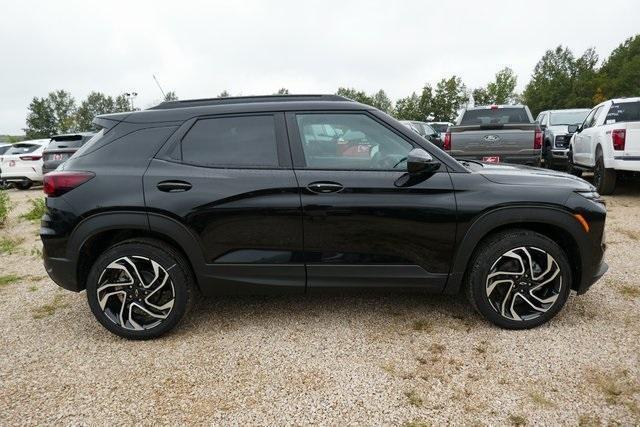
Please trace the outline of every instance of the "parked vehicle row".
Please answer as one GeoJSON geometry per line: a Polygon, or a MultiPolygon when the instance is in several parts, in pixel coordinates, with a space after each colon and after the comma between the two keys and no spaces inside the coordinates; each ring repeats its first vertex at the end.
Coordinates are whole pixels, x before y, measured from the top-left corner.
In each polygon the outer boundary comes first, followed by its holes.
{"type": "Polygon", "coordinates": [[[440,148],[443,148],[443,142],[440,133],[428,124],[424,122],[416,121],[401,121],[404,125],[411,129],[427,140],[440,148]]]}
{"type": "Polygon", "coordinates": [[[35,184],[43,183],[43,175],[54,170],[92,137],[94,133],[87,132],[73,134],[57,135],[49,139],[31,140],[13,144],[0,145],[0,180],[3,186],[10,185],[21,190],[29,189],[35,184]]]}
{"type": "MultiPolygon", "coordinates": [[[[76,292],[86,290],[89,306],[99,322],[110,331],[126,338],[145,339],[159,336],[176,326],[198,293],[209,295],[241,293],[310,293],[339,288],[421,289],[438,293],[465,293],[474,308],[498,326],[514,329],[532,328],[549,320],[562,309],[572,289],[581,295],[606,272],[604,234],[605,206],[592,185],[568,174],[513,165],[494,165],[473,161],[459,162],[403,124],[377,109],[335,95],[230,98],[165,102],[149,110],[98,116],[94,123],[104,129],[55,171],[45,175],[46,210],[40,227],[46,271],[59,286],[76,292]]],[[[453,130],[453,144],[471,156],[465,133],[480,132],[485,121],[497,132],[520,152],[503,151],[525,163],[533,156],[531,144],[535,127],[517,115],[530,116],[527,109],[499,109],[475,109],[462,125],[477,129],[453,130]],[[511,116],[519,120],[512,128],[511,116]]]]}

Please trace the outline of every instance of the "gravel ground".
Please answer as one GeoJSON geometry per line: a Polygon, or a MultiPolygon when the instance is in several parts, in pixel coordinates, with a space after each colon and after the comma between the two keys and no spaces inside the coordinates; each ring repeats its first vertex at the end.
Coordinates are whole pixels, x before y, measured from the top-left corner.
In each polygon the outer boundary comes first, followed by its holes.
{"type": "Polygon", "coordinates": [[[39,258],[38,224],[19,218],[29,207],[28,200],[42,196],[39,191],[9,192],[14,206],[5,228],[0,231],[0,244],[6,237],[23,239],[11,254],[1,253],[0,276],[17,275],[15,282],[0,286],[0,424],[256,424],[260,425],[341,424],[429,425],[434,424],[501,424],[640,425],[640,184],[624,186],[618,195],[607,198],[609,213],[607,228],[609,273],[584,296],[571,297],[565,309],[551,323],[531,331],[504,331],[491,326],[471,311],[462,298],[413,295],[376,295],[305,297],[226,297],[202,302],[177,330],[164,338],[149,342],[130,342],[110,334],[93,319],[84,295],[63,291],[48,279],[39,258]]]}

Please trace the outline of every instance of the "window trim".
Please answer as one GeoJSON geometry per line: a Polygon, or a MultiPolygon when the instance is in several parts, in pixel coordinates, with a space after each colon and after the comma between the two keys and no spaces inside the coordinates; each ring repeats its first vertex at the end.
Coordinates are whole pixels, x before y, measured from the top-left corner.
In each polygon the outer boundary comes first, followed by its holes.
{"type": "Polygon", "coordinates": [[[186,120],[159,151],[155,158],[188,166],[205,168],[210,169],[248,169],[273,170],[292,169],[292,163],[287,136],[287,132],[284,113],[279,111],[265,111],[263,112],[229,113],[223,114],[213,114],[196,116],[186,120]],[[182,143],[184,138],[198,121],[205,120],[223,118],[246,117],[255,117],[258,116],[271,116],[274,120],[274,126],[277,157],[277,165],[273,166],[257,165],[207,165],[189,162],[184,161],[182,154],[182,143]],[[178,152],[179,156],[173,156],[178,152]]]}
{"type": "MultiPolygon", "coordinates": [[[[352,169],[334,168],[313,168],[307,166],[299,130],[296,117],[298,115],[302,115],[315,114],[313,115],[324,114],[332,115],[339,114],[347,114],[364,115],[392,132],[407,143],[411,145],[412,149],[417,148],[424,148],[407,137],[374,115],[365,110],[301,110],[299,111],[293,111],[285,113],[287,127],[289,138],[294,169],[317,171],[344,171],[375,172],[395,172],[406,173],[406,170],[396,169],[362,169],[356,168],[352,169]]],[[[442,168],[438,172],[446,171],[446,168],[442,168]]],[[[407,130],[414,132],[412,129],[407,130]]]]}

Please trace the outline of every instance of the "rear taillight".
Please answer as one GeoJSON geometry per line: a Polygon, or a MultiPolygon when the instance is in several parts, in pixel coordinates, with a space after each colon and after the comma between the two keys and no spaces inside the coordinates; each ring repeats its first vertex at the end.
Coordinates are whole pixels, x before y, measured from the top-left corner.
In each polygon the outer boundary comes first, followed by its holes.
{"type": "Polygon", "coordinates": [[[20,160],[27,161],[36,161],[41,159],[42,157],[43,156],[38,156],[34,155],[32,156],[19,156],[20,160]]]}
{"type": "Polygon", "coordinates": [[[543,134],[541,130],[537,129],[534,134],[534,141],[533,148],[536,149],[541,149],[543,144],[543,134]]]}
{"type": "Polygon", "coordinates": [[[451,149],[451,143],[452,141],[451,132],[446,132],[444,138],[443,145],[443,149],[446,151],[450,151],[451,149]]]}
{"type": "Polygon", "coordinates": [[[613,146],[614,150],[624,150],[625,148],[626,136],[626,130],[624,129],[614,129],[612,132],[612,138],[613,146]]]}
{"type": "Polygon", "coordinates": [[[45,194],[50,197],[56,197],[66,193],[71,190],[79,186],[93,178],[95,174],[91,172],[84,172],[62,171],[58,172],[54,171],[44,175],[43,180],[43,189],[45,194]]]}

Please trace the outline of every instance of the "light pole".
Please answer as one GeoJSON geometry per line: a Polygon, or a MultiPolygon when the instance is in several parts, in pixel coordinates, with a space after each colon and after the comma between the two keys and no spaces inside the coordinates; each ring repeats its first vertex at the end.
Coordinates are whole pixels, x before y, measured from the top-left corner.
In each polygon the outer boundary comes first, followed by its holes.
{"type": "Polygon", "coordinates": [[[124,94],[127,98],[130,104],[131,109],[132,111],[134,110],[134,106],[133,101],[136,96],[137,98],[138,93],[136,92],[129,92],[124,94]]]}

